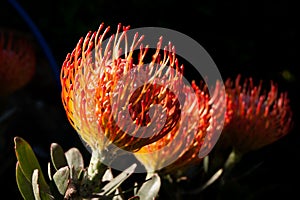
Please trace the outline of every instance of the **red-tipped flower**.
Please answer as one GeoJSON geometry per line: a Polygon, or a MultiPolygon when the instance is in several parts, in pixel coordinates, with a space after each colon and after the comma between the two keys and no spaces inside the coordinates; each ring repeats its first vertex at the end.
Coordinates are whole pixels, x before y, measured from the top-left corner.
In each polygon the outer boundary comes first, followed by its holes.
{"type": "Polygon", "coordinates": [[[86,35],[85,39],[81,38],[73,52],[67,55],[61,70],[62,100],[69,120],[85,142],[93,149],[98,149],[102,150],[110,144],[113,144],[122,149],[131,151],[135,151],[146,145],[156,141],[176,129],[180,115],[180,104],[174,92],[178,91],[182,88],[176,86],[182,82],[181,72],[175,57],[174,47],[170,44],[164,48],[163,54],[161,52],[162,38],[159,39],[156,50],[152,55],[152,60],[149,64],[144,64],[145,57],[148,56],[148,46],[143,46],[142,41],[144,36],[140,36],[136,33],[131,44],[128,44],[128,39],[127,32],[130,27],[123,27],[123,32],[120,33],[121,29],[121,25],[118,26],[117,33],[106,40],[106,35],[109,31],[109,27],[105,28],[102,23],[97,32],[90,32],[86,35]],[[159,120],[151,123],[155,125],[151,136],[145,137],[146,131],[143,127],[150,127],[150,113],[152,115],[151,120],[162,118],[164,113],[166,113],[166,122],[162,125],[159,120]],[[150,111],[154,104],[162,107],[163,113],[157,112],[151,113],[150,111]],[[167,70],[167,76],[160,76],[163,70],[167,70]],[[171,89],[164,87],[162,84],[172,85],[171,89]],[[156,81],[155,77],[161,77],[161,82],[156,81]],[[125,119],[129,112],[130,118],[125,119]],[[139,47],[137,52],[133,51],[139,47]],[[168,69],[169,66],[173,71],[168,69]],[[132,93],[131,89],[135,89],[132,93]]]}
{"type": "Polygon", "coordinates": [[[214,143],[212,134],[214,130],[219,128],[217,121],[218,114],[213,112],[220,111],[219,107],[225,107],[226,103],[214,104],[220,100],[217,96],[221,94],[224,89],[219,91],[223,86],[217,84],[216,91],[212,99],[208,94],[208,90],[203,91],[194,83],[190,86],[184,83],[183,66],[178,64],[175,52],[175,48],[169,41],[168,45],[163,46],[162,36],[159,38],[153,54],[148,45],[141,44],[144,37],[137,34],[130,35],[129,27],[123,27],[123,33],[119,24],[116,34],[105,39],[110,27],[105,29],[102,23],[97,32],[90,32],[86,35],[85,39],[81,38],[73,52],[67,55],[61,70],[62,100],[69,120],[82,138],[93,150],[104,151],[115,147],[122,150],[134,152],[135,156],[145,165],[148,171],[155,171],[176,161],[178,166],[198,158],[198,154],[206,154],[214,143]],[[132,42],[127,42],[132,35],[132,42]],[[148,64],[147,58],[151,58],[148,64]]]}
{"type": "Polygon", "coordinates": [[[224,96],[225,98],[224,90],[218,81],[214,90],[214,94],[209,95],[206,85],[199,84],[204,87],[199,88],[193,80],[192,84],[192,88],[188,88],[194,90],[196,95],[195,98],[188,98],[186,106],[183,107],[181,116],[183,121],[181,129],[178,129],[176,133],[167,135],[160,140],[144,147],[134,155],[144,164],[148,172],[161,170],[161,172],[166,173],[200,162],[210,151],[213,147],[215,138],[215,134],[223,128],[223,114],[225,111],[226,107],[224,96]],[[162,148],[169,145],[167,143],[171,143],[168,148],[162,148]],[[199,119],[196,122],[192,119],[199,119]]]}
{"type": "Polygon", "coordinates": [[[262,91],[262,80],[259,85],[254,85],[252,78],[247,78],[241,85],[241,75],[238,75],[234,83],[231,79],[227,80],[225,84],[227,96],[227,104],[226,123],[222,135],[226,141],[230,142],[236,151],[245,152],[258,149],[274,142],[286,135],[291,130],[292,124],[292,112],[289,103],[289,99],[286,92],[278,94],[278,87],[275,83],[271,82],[269,92],[262,91]]]}
{"type": "Polygon", "coordinates": [[[12,93],[26,85],[32,78],[34,74],[36,66],[36,60],[34,48],[31,42],[25,37],[20,33],[14,31],[6,30],[4,31],[0,30],[0,96],[8,95],[12,93]]]}

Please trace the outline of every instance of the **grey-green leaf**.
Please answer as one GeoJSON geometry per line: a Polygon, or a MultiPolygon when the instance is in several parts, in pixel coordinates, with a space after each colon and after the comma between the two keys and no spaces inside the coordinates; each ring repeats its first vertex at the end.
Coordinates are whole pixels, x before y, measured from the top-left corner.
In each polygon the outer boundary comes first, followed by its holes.
{"type": "Polygon", "coordinates": [[[52,180],[52,173],[51,169],[52,171],[51,164],[52,163],[48,162],[48,169],[47,167],[48,171],[48,177],[51,182],[52,180]]]}
{"type": "Polygon", "coordinates": [[[53,175],[53,179],[55,183],[60,194],[64,195],[68,186],[68,182],[70,175],[70,171],[68,166],[66,166],[61,168],[53,175]]]}
{"type": "Polygon", "coordinates": [[[139,196],[141,200],[154,200],[157,195],[160,189],[161,185],[161,181],[159,175],[155,173],[151,178],[151,179],[147,181],[144,183],[143,184],[136,195],[137,196],[139,196]]]}
{"type": "Polygon", "coordinates": [[[19,162],[17,162],[16,167],[16,179],[17,185],[22,196],[25,200],[30,200],[34,199],[33,189],[32,188],[31,184],[28,180],[24,175],[20,167],[19,162]]]}
{"type": "Polygon", "coordinates": [[[40,193],[40,191],[38,181],[39,172],[38,169],[36,169],[33,171],[32,178],[32,186],[35,200],[41,200],[40,193]]]}
{"type": "Polygon", "coordinates": [[[108,195],[115,191],[134,171],[137,165],[136,164],[132,164],[132,165],[117,176],[114,178],[108,183],[104,186],[102,190],[99,194],[100,195],[108,195]]]}
{"type": "Polygon", "coordinates": [[[70,174],[71,178],[76,179],[77,179],[81,171],[84,167],[84,161],[82,155],[78,149],[76,148],[70,148],[65,154],[68,165],[71,170],[70,174]]]}
{"type": "Polygon", "coordinates": [[[68,165],[63,148],[58,144],[56,143],[52,143],[50,147],[50,151],[51,159],[53,165],[56,170],[60,169],[60,168],[68,165]]]}
{"type": "Polygon", "coordinates": [[[221,177],[222,173],[223,173],[223,169],[219,169],[205,184],[198,190],[201,191],[205,189],[212,184],[221,177]]]}
{"type": "Polygon", "coordinates": [[[132,197],[131,197],[127,200],[140,200],[140,197],[138,196],[134,196],[132,197]]]}
{"type": "Polygon", "coordinates": [[[40,186],[39,182],[40,184],[39,177],[40,179],[40,174],[38,170],[39,169],[35,169],[33,172],[32,177],[32,186],[33,192],[35,199],[36,200],[54,200],[54,197],[47,191],[45,191],[41,190],[40,186]]]}

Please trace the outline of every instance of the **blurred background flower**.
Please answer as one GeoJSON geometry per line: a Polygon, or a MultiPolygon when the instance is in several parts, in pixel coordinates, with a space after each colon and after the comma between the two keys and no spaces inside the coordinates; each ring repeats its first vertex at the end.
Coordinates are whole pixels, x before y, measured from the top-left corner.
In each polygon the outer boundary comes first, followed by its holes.
{"type": "Polygon", "coordinates": [[[0,29],[0,95],[3,96],[9,95],[19,89],[26,85],[32,78],[35,72],[36,66],[36,56],[34,43],[32,42],[33,38],[29,38],[29,35],[26,36],[25,34],[16,30],[10,30],[0,29]]]}
{"type": "Polygon", "coordinates": [[[220,168],[223,172],[219,184],[221,191],[220,195],[229,195],[230,188],[237,188],[236,184],[246,176],[251,174],[265,162],[264,159],[257,159],[256,163],[245,164],[243,168],[239,167],[248,159],[253,155],[261,155],[267,147],[272,147],[271,144],[278,142],[288,135],[292,133],[294,121],[293,116],[293,112],[290,105],[290,100],[287,92],[279,92],[279,85],[270,80],[270,85],[266,85],[266,81],[261,80],[257,84],[251,76],[243,79],[241,73],[233,80],[228,77],[225,83],[227,108],[224,128],[218,142],[212,153],[208,157],[207,161],[210,167],[208,174],[215,173],[220,168]]]}
{"type": "Polygon", "coordinates": [[[14,161],[10,157],[6,157],[8,152],[9,142],[5,134],[9,129],[10,125],[14,123],[15,116],[18,110],[17,104],[12,100],[12,96],[26,87],[32,80],[35,74],[36,70],[36,53],[35,44],[30,34],[26,32],[16,29],[0,27],[0,142],[0,160],[6,159],[6,162],[3,163],[0,168],[0,175],[6,171],[14,161]]]}
{"type": "Polygon", "coordinates": [[[255,150],[270,144],[280,139],[290,132],[293,124],[292,117],[292,112],[287,92],[279,92],[277,84],[271,81],[269,88],[265,89],[263,86],[263,80],[258,84],[254,83],[252,78],[246,78],[241,82],[242,77],[239,74],[235,80],[227,79],[225,84],[227,97],[227,116],[229,121],[225,126],[222,134],[230,144],[236,152],[242,153],[246,153],[250,151],[255,150]]]}

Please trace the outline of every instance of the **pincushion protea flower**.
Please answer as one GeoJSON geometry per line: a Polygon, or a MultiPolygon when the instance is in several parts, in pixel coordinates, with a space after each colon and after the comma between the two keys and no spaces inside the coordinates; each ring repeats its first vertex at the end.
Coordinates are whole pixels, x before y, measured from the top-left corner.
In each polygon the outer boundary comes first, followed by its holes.
{"type": "MultiPolygon", "coordinates": [[[[179,86],[182,81],[181,70],[175,57],[174,47],[170,44],[165,48],[162,55],[160,50],[162,43],[162,38],[159,39],[156,50],[152,56],[152,61],[146,65],[143,63],[148,51],[148,46],[143,46],[142,41],[144,36],[139,37],[137,32],[130,46],[128,44],[126,33],[130,27],[123,27],[123,32],[120,33],[122,26],[119,24],[116,34],[109,37],[106,47],[104,39],[110,28],[105,28],[102,22],[97,32],[90,32],[86,35],[85,39],[81,38],[73,52],[67,55],[61,70],[62,98],[63,104],[70,122],[85,142],[94,150],[104,151],[109,144],[113,144],[124,150],[135,151],[146,145],[156,141],[168,134],[172,134],[178,125],[178,121],[181,116],[180,105],[175,93],[183,89],[179,86]],[[150,114],[149,110],[156,104],[160,105],[166,113],[166,120],[163,125],[159,120],[151,123],[156,125],[151,136],[147,137],[142,137],[144,133],[139,131],[143,126],[150,127],[150,114]],[[140,80],[139,74],[143,72],[143,79],[147,81],[137,86],[140,80]],[[135,92],[130,96],[125,96],[132,88],[136,88],[135,92]],[[131,119],[122,120],[129,110],[131,119]],[[137,57],[136,59],[134,51],[140,44],[137,57]],[[163,70],[167,69],[166,76],[161,76],[163,70]],[[170,85],[171,89],[165,87],[161,84],[170,85]],[[161,82],[156,81],[157,77],[162,78],[161,82]],[[173,68],[173,71],[166,67],[173,68]],[[124,42],[124,46],[120,45],[124,42]]],[[[155,111],[151,119],[160,119],[164,114],[155,111]]]]}
{"type": "Polygon", "coordinates": [[[244,83],[240,85],[241,75],[238,75],[234,83],[230,78],[225,82],[227,103],[226,124],[223,130],[222,136],[224,136],[224,141],[230,142],[235,151],[242,153],[258,149],[274,142],[286,135],[291,130],[292,124],[292,111],[289,104],[289,99],[286,92],[278,94],[278,87],[275,83],[271,82],[270,89],[267,93],[262,91],[262,80],[259,85],[255,86],[252,78],[245,79],[244,83]]]}
{"type": "MultiPolygon", "coordinates": [[[[220,82],[218,80],[213,94],[209,95],[206,84],[205,86],[202,81],[199,88],[196,84],[194,80],[192,83],[192,89],[196,92],[196,100],[192,98],[188,98],[187,101],[189,101],[182,110],[183,115],[181,116],[186,122],[182,128],[183,132],[177,131],[174,135],[168,134],[158,141],[145,146],[134,155],[144,164],[148,172],[158,171],[164,173],[174,172],[178,169],[182,169],[187,166],[201,161],[209,152],[213,147],[213,136],[218,129],[222,130],[223,124],[224,113],[226,109],[225,99],[222,99],[225,95],[220,82]],[[198,120],[196,124],[192,124],[191,115],[196,115],[198,120]],[[169,148],[158,150],[163,147],[172,141],[174,140],[169,148]],[[190,134],[190,132],[195,131],[195,134],[190,134]]],[[[186,88],[187,90],[191,88],[186,88]]]]}
{"type": "Polygon", "coordinates": [[[8,95],[12,93],[26,85],[32,78],[34,74],[36,65],[36,60],[34,48],[33,44],[23,35],[15,31],[9,30],[0,30],[0,96],[8,95]]]}

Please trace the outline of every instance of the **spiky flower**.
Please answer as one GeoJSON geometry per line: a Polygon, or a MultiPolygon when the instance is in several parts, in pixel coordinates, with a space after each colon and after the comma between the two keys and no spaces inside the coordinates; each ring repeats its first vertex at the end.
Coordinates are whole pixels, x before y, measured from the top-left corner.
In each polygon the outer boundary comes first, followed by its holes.
{"type": "Polygon", "coordinates": [[[35,72],[36,64],[36,60],[34,47],[32,43],[21,33],[15,31],[9,30],[0,30],[0,96],[8,95],[12,93],[26,85],[32,78],[35,72]]]}
{"type": "MultiPolygon", "coordinates": [[[[110,28],[105,28],[102,23],[97,32],[89,32],[84,39],[81,38],[73,52],[67,55],[61,70],[62,98],[63,104],[70,122],[84,140],[93,150],[98,149],[103,150],[110,144],[116,145],[119,148],[133,152],[148,144],[155,142],[167,135],[171,138],[178,126],[178,122],[182,115],[181,105],[176,94],[182,91],[182,72],[175,56],[175,50],[170,42],[161,52],[162,38],[158,39],[157,48],[150,56],[148,52],[149,47],[142,44],[143,36],[134,35],[132,43],[129,46],[127,32],[130,27],[123,27],[123,32],[120,33],[122,26],[119,24],[116,34],[111,36],[106,40],[106,35],[110,28]],[[148,63],[144,64],[144,60],[147,56],[153,59],[148,63]],[[162,108],[151,112],[154,105],[156,105],[162,108]],[[150,127],[152,135],[147,135],[150,127]],[[165,121],[161,121],[165,116],[165,121]]],[[[190,100],[192,106],[194,100],[190,100]]]]}
{"type": "Polygon", "coordinates": [[[269,92],[263,91],[262,84],[262,80],[258,85],[254,85],[252,78],[246,78],[242,84],[240,83],[241,79],[241,75],[238,75],[235,82],[230,79],[227,80],[225,84],[226,89],[227,101],[226,124],[223,130],[222,136],[224,136],[224,139],[232,145],[236,151],[243,153],[258,149],[274,142],[283,137],[291,130],[292,124],[292,111],[289,103],[289,99],[286,92],[278,93],[278,85],[271,81],[269,92]]]}
{"type": "Polygon", "coordinates": [[[221,130],[223,126],[224,113],[226,109],[225,99],[221,99],[225,96],[221,83],[217,82],[214,90],[214,94],[209,95],[206,85],[200,84],[203,87],[198,87],[194,80],[192,83],[192,88],[196,93],[196,98],[188,98],[186,102],[189,102],[181,110],[182,114],[181,116],[183,121],[182,125],[174,135],[168,134],[160,140],[145,146],[134,155],[144,164],[148,172],[158,171],[162,173],[166,173],[173,172],[178,169],[181,169],[192,164],[199,162],[208,154],[213,147],[216,139],[218,138],[216,132],[221,130]],[[198,118],[195,125],[193,119],[198,118]],[[194,135],[190,133],[194,131],[194,135]],[[162,148],[166,146],[168,148],[162,148]]]}

